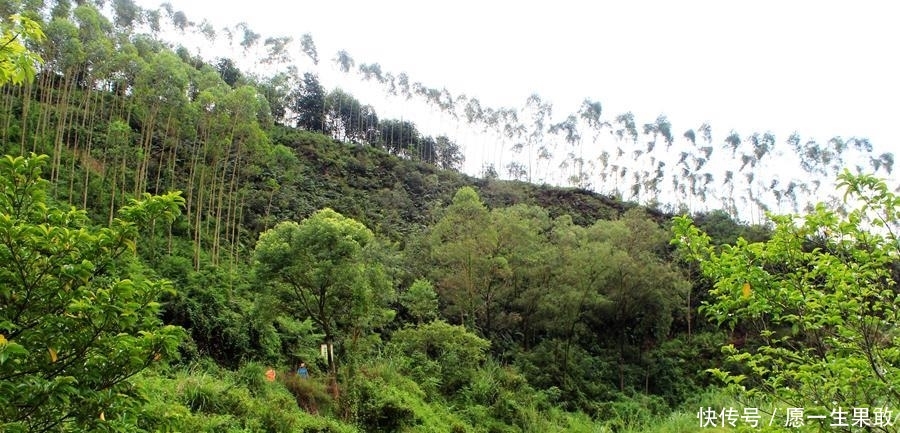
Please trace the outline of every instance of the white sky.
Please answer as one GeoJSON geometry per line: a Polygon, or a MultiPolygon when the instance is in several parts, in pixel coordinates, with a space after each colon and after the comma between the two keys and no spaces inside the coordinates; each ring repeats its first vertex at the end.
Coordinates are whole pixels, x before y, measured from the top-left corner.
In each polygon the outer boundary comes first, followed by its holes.
{"type": "MultiPolygon", "coordinates": [[[[751,2],[704,0],[555,1],[530,4],[506,0],[400,1],[301,0],[297,1],[169,0],[175,10],[183,10],[194,23],[208,19],[217,31],[243,21],[263,36],[293,36],[295,60],[306,61],[297,41],[302,34],[311,33],[322,61],[317,70],[326,89],[341,87],[376,108],[380,118],[402,118],[415,121],[424,135],[447,134],[462,146],[466,157],[465,172],[478,175],[483,163],[492,163],[505,178],[505,163],[523,158],[511,154],[511,143],[473,132],[471,128],[432,112],[423,104],[384,95],[379,85],[362,83],[355,77],[339,73],[331,59],[343,48],[359,63],[379,63],[385,72],[409,74],[411,83],[418,81],[431,88],[447,88],[454,97],[463,94],[480,99],[482,107],[522,107],[533,92],[553,104],[553,123],[575,113],[585,97],[602,103],[605,121],[631,110],[639,127],[665,113],[676,136],[707,121],[712,126],[713,144],[720,144],[732,128],[745,138],[755,132],[774,132],[779,149],[764,165],[756,187],[758,193],[769,193],[767,183],[776,178],[784,185],[802,175],[797,156],[783,143],[793,131],[824,144],[833,136],[870,138],[876,152],[899,152],[900,86],[900,26],[895,23],[900,7],[886,1],[759,0],[751,2]]],[[[536,182],[566,184],[565,174],[547,162],[535,167],[536,182]]],[[[710,161],[718,182],[735,161],[710,161]]],[[[186,42],[207,58],[235,53],[216,53],[207,45],[186,42]]],[[[156,8],[162,0],[135,0],[140,6],[156,8]]],[[[677,149],[671,150],[666,161],[675,172],[677,149]]],[[[892,188],[900,184],[899,166],[888,181],[892,188]]],[[[595,160],[601,149],[596,145],[585,156],[595,160]]],[[[311,62],[298,64],[301,71],[313,70],[311,62]]],[[[609,181],[600,186],[595,179],[593,185],[609,192],[609,181]]],[[[730,153],[718,152],[718,158],[730,158],[730,153]]],[[[722,186],[715,194],[726,195],[722,186]]]]}
{"type": "MultiPolygon", "coordinates": [[[[773,129],[781,142],[793,129],[824,142],[833,135],[869,137],[877,147],[891,151],[900,137],[894,124],[900,114],[899,61],[900,24],[896,26],[897,6],[885,1],[755,1],[751,2],[701,1],[555,1],[529,5],[524,2],[458,0],[442,2],[400,1],[245,1],[169,0],[193,21],[210,20],[218,28],[244,21],[263,35],[313,36],[325,67],[338,49],[346,49],[358,62],[380,63],[385,71],[404,72],[431,87],[445,86],[453,93],[479,97],[483,106],[521,106],[529,94],[536,92],[554,104],[556,114],[574,112],[585,96],[601,102],[607,118],[631,109],[642,123],[652,121],[660,112],[667,115],[678,133],[709,120],[717,137],[733,128],[743,133],[773,129]]],[[[139,0],[142,6],[157,6],[159,0],[139,0]]]]}

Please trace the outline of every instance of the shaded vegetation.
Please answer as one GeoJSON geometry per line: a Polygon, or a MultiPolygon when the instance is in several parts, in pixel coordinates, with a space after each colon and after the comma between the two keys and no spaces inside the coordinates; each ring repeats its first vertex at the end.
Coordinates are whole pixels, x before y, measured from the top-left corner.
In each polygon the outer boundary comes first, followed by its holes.
{"type": "MultiPolygon", "coordinates": [[[[23,12],[42,24],[48,39],[27,41],[44,60],[33,80],[3,79],[0,89],[0,150],[11,155],[0,161],[0,391],[0,428],[12,431],[147,431],[464,432],[695,431],[697,405],[734,404],[734,398],[790,398],[799,405],[825,396],[849,404],[888,404],[895,400],[865,394],[876,389],[890,395],[897,362],[891,311],[898,273],[895,239],[898,199],[872,177],[841,177],[853,193],[875,192],[863,199],[881,218],[866,219],[866,206],[844,219],[822,206],[798,229],[788,217],[772,217],[776,226],[746,226],[720,210],[675,220],[677,248],[670,245],[672,214],[578,188],[562,188],[462,175],[460,147],[446,137],[424,137],[412,122],[378,118],[373,108],[338,89],[326,91],[312,72],[260,79],[222,58],[210,63],[133,30],[139,24],[158,27],[160,16],[117,0],[112,21],[101,14],[96,3],[4,4],[4,12],[23,12]],[[811,364],[839,376],[823,389],[811,364]],[[891,234],[884,237],[862,230],[862,221],[891,234]],[[709,388],[724,380],[737,397],[709,388]],[[294,373],[301,362],[308,364],[309,378],[294,373]],[[799,386],[785,395],[778,386],[786,381],[799,386]],[[867,387],[854,392],[858,372],[867,387]]],[[[644,126],[644,134],[672,143],[671,126],[664,116],[644,126]]],[[[548,127],[575,145],[578,117],[548,127]]],[[[585,103],[583,119],[601,128],[599,104],[585,103]]],[[[620,117],[620,137],[638,137],[634,118],[620,117]]],[[[170,7],[163,10],[176,28],[194,25],[170,7]]],[[[444,97],[406,82],[406,89],[441,103],[444,97]]],[[[244,27],[239,38],[249,50],[261,36],[244,27]]],[[[389,81],[377,65],[362,65],[368,75],[389,81]]],[[[769,138],[757,135],[752,141],[762,157],[769,138]]],[[[310,38],[302,52],[319,62],[310,38]]],[[[269,38],[264,43],[276,53],[283,43],[269,38]]],[[[542,137],[532,137],[529,146],[543,146],[542,137]]],[[[512,119],[510,112],[492,112],[497,118],[512,119]]]]}

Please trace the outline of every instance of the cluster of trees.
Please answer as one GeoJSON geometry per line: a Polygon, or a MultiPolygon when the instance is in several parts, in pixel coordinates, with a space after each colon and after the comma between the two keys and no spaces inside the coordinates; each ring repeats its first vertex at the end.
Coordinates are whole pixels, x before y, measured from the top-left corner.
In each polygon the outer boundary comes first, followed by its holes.
{"type": "MultiPolygon", "coordinates": [[[[519,182],[481,181],[482,193],[505,197],[491,207],[456,172],[452,181],[439,169],[459,166],[459,150],[447,137],[423,138],[411,122],[378,120],[374,111],[338,89],[326,95],[313,74],[282,76],[283,81],[249,79],[227,59],[213,65],[133,32],[135,25],[159,26],[159,15],[116,0],[110,22],[92,2],[4,3],[0,12],[28,14],[2,23],[0,136],[5,154],[45,153],[49,156],[5,156],[0,162],[0,428],[12,431],[155,430],[164,425],[138,420],[138,414],[160,412],[146,405],[135,375],[155,364],[180,357],[183,362],[211,360],[252,373],[244,382],[260,392],[262,377],[244,364],[249,360],[284,366],[318,358],[318,343],[333,344],[335,356],[312,364],[314,373],[327,375],[336,415],[367,431],[393,431],[421,424],[428,410],[410,403],[413,398],[463,410],[445,416],[456,431],[488,420],[492,428],[526,430],[553,406],[604,418],[615,403],[647,397],[649,406],[673,406],[707,383],[706,368],[742,394],[763,393],[805,408],[826,400],[848,407],[885,407],[897,402],[896,289],[900,259],[896,235],[900,201],[884,181],[845,172],[839,180],[862,205],[845,215],[821,204],[798,225],[794,217],[776,217],[773,232],[741,230],[724,211],[705,215],[700,224],[712,237],[686,219],[676,219],[673,250],[665,217],[619,204],[603,218],[577,221],[566,212],[525,203],[519,182]],[[373,230],[390,218],[416,221],[390,238],[373,230]],[[413,206],[398,210],[411,194],[429,196],[427,206],[413,206]],[[726,346],[727,363],[718,353],[727,335],[736,343],[726,346]],[[400,183],[383,172],[406,169],[400,183]],[[31,43],[46,63],[37,69],[31,43]]],[[[547,127],[578,144],[580,121],[604,129],[599,104],[586,102],[581,114],[547,127]]],[[[792,138],[811,171],[839,164],[834,154],[792,138]]],[[[456,102],[447,92],[430,90],[399,75],[400,93],[424,95],[442,108],[456,102]]],[[[753,168],[773,147],[775,138],[765,134],[750,138],[755,153],[743,162],[753,168]]],[[[320,398],[314,385],[285,381],[301,405],[320,398]]],[[[662,116],[643,133],[673,143],[671,127],[662,116]]],[[[467,115],[514,119],[515,111],[476,110],[477,101],[466,105],[467,115]]],[[[638,138],[635,119],[621,115],[619,136],[638,138]]],[[[377,65],[361,65],[363,75],[391,83],[377,65]]],[[[182,29],[198,25],[168,8],[172,24],[182,29]]],[[[214,411],[203,398],[191,398],[190,412],[214,411]]],[[[251,50],[258,36],[244,26],[242,46],[251,50]]],[[[835,149],[869,146],[858,140],[832,143],[835,149]]],[[[304,53],[318,63],[312,39],[304,39],[304,53]]],[[[528,102],[549,117],[550,106],[536,97],[528,102]]],[[[544,137],[532,135],[523,148],[544,146],[544,137]]],[[[726,141],[736,154],[743,140],[734,133],[726,141]]],[[[275,39],[264,42],[274,53],[287,42],[275,39]]],[[[345,54],[338,60],[347,71],[353,61],[345,54]]],[[[702,127],[700,140],[709,145],[709,127],[702,127]]],[[[890,168],[892,158],[884,156],[877,168],[890,168]]]]}
{"type": "MultiPolygon", "coordinates": [[[[310,131],[323,133],[343,142],[370,145],[401,157],[421,161],[447,169],[460,170],[464,159],[460,146],[445,135],[435,137],[422,135],[414,122],[394,119],[380,119],[372,106],[361,102],[352,95],[340,89],[335,89],[327,93],[315,73],[305,72],[301,78],[295,68],[289,68],[289,72],[282,72],[257,84],[269,102],[274,122],[281,124],[288,124],[310,131]]],[[[227,72],[234,67],[230,59],[219,59],[220,73],[227,72]],[[224,70],[221,65],[232,65],[224,70]]]]}
{"type": "Polygon", "coordinates": [[[403,279],[413,282],[398,296],[386,280],[385,263],[359,261],[388,254],[369,251],[378,245],[365,227],[330,210],[320,211],[301,223],[285,222],[262,234],[254,255],[261,276],[282,286],[280,302],[291,307],[291,316],[310,317],[329,342],[340,336],[339,353],[352,340],[389,322],[392,316],[376,307],[398,304],[401,318],[413,323],[438,316],[472,330],[492,343],[491,354],[531,370],[534,382],[544,387],[557,386],[568,403],[589,406],[592,401],[635,390],[660,394],[678,392],[664,386],[686,372],[658,366],[656,349],[671,336],[674,321],[686,321],[688,279],[666,259],[667,232],[640,210],[631,210],[615,221],[599,221],[588,228],[575,225],[567,214],[554,219],[540,206],[520,205],[488,210],[472,187],[460,189],[439,220],[411,243],[416,246],[401,254],[409,264],[401,268],[403,279]],[[605,369],[585,368],[591,363],[609,367],[605,369]]]}
{"type": "MultiPolygon", "coordinates": [[[[852,209],[845,217],[821,203],[812,213],[802,217],[792,215],[774,216],[775,228],[769,241],[752,243],[742,239],[733,245],[718,247],[686,217],[675,218],[673,242],[686,259],[698,264],[702,275],[715,283],[702,310],[715,323],[739,337],[740,341],[723,347],[729,362],[711,371],[725,384],[746,398],[759,397],[782,402],[831,419],[843,408],[871,408],[871,412],[862,416],[867,419],[898,404],[900,397],[895,387],[900,375],[900,350],[897,331],[900,272],[900,243],[897,236],[900,228],[900,196],[893,194],[885,181],[870,175],[854,175],[846,171],[838,178],[852,209]]],[[[890,423],[868,424],[876,430],[893,426],[893,415],[887,414],[890,423]]]]}
{"type": "Polygon", "coordinates": [[[844,167],[853,168],[858,173],[870,170],[888,176],[893,175],[894,153],[880,152],[864,137],[832,137],[823,143],[795,132],[781,141],[770,131],[743,134],[733,130],[715,140],[711,125],[707,123],[678,132],[665,115],[643,124],[630,112],[606,116],[600,102],[586,98],[573,113],[554,115],[554,105],[536,94],[529,96],[521,107],[485,107],[474,97],[453,94],[445,88],[432,88],[402,73],[384,72],[379,64],[356,63],[349,53],[341,50],[333,60],[341,70],[381,86],[386,95],[414,99],[451,118],[492,135],[491,149],[483,150],[485,171],[524,181],[558,182],[652,205],[663,204],[692,211],[722,207],[734,217],[739,215],[762,221],[764,211],[811,210],[818,199],[827,199],[834,205],[842,205],[834,194],[833,185],[823,184],[823,179],[834,179],[844,167]],[[778,174],[786,160],[802,169],[793,175],[778,174]]]}
{"type": "MultiPolygon", "coordinates": [[[[119,192],[136,191],[145,185],[172,187],[164,181],[174,161],[218,158],[221,168],[208,173],[193,173],[207,182],[226,173],[237,179],[235,186],[205,188],[204,206],[194,206],[195,194],[187,194],[192,205],[189,214],[203,220],[211,213],[232,216],[229,223],[212,228],[198,238],[212,236],[210,248],[218,252],[221,242],[233,245],[238,237],[235,221],[241,218],[235,207],[246,197],[237,189],[252,173],[237,173],[234,165],[253,151],[252,138],[235,145],[226,152],[196,149],[204,139],[220,139],[191,127],[203,110],[193,107],[194,114],[153,112],[161,102],[180,99],[193,103],[213,81],[196,78],[197,72],[209,65],[232,92],[249,85],[257,95],[241,94],[241,101],[258,100],[257,117],[264,130],[267,121],[296,126],[344,141],[375,146],[404,157],[428,162],[446,168],[460,169],[465,156],[454,138],[426,136],[409,120],[380,119],[372,106],[339,89],[327,92],[317,77],[320,57],[312,37],[265,37],[243,24],[217,31],[206,21],[196,23],[165,5],[158,10],[144,9],[124,0],[112,4],[84,2],[74,7],[69,2],[29,4],[27,13],[46,24],[50,43],[34,47],[48,62],[33,94],[43,102],[41,114],[29,106],[15,108],[35,119],[43,137],[24,137],[34,125],[9,125],[17,134],[6,141],[19,142],[20,150],[45,151],[57,162],[62,152],[90,154],[94,141],[127,142],[131,134],[141,135],[142,153],[95,163],[109,170],[119,192]],[[167,62],[168,71],[158,64],[152,72],[170,86],[154,86],[154,78],[139,79],[153,54],[164,47],[140,31],[159,33],[167,28],[183,33],[192,31],[209,43],[228,43],[238,56],[258,58],[265,69],[256,73],[244,73],[228,57],[208,61],[192,56],[186,48],[177,49],[181,62],[167,62]],[[110,88],[122,99],[116,103],[89,90],[110,88]],[[105,115],[86,118],[92,104],[97,104],[105,115]],[[145,99],[133,102],[134,111],[124,102],[139,94],[145,99]],[[103,128],[117,119],[130,127],[103,128]],[[109,5],[110,21],[96,12],[109,5]],[[303,73],[298,66],[305,58],[311,69],[303,73]],[[153,90],[131,93],[135,87],[150,86],[153,90]],[[77,148],[70,143],[78,140],[89,142],[77,148]],[[50,85],[63,91],[49,92],[50,85]],[[63,82],[63,76],[79,77],[63,82]]],[[[565,182],[619,198],[689,210],[723,208],[733,216],[761,222],[765,210],[806,210],[832,190],[822,179],[833,178],[843,166],[893,173],[894,154],[877,150],[863,137],[834,137],[823,143],[794,134],[781,141],[769,131],[741,135],[735,130],[717,139],[708,123],[679,133],[664,114],[642,124],[631,112],[608,117],[599,101],[585,100],[575,113],[555,116],[553,104],[534,94],[520,107],[486,108],[475,98],[422,84],[404,73],[385,72],[378,63],[358,63],[343,50],[331,59],[337,69],[380,84],[388,95],[421,102],[456,121],[495,135],[489,150],[477,153],[490,156],[482,162],[485,172],[528,181],[565,182]],[[788,177],[777,165],[792,159],[802,170],[788,177]]],[[[22,87],[8,88],[7,105],[24,94],[22,87]]],[[[207,98],[201,105],[208,109],[222,104],[207,98]]],[[[68,191],[74,196],[75,183],[70,177],[68,191]]],[[[22,10],[10,3],[8,13],[22,10]]],[[[191,185],[177,185],[188,193],[191,185]]],[[[81,193],[82,205],[89,198],[81,193]]],[[[91,182],[89,174],[81,183],[91,182]]]]}
{"type": "MultiPolygon", "coordinates": [[[[245,210],[257,190],[273,192],[281,188],[282,174],[267,168],[274,162],[266,129],[281,121],[350,142],[366,143],[386,150],[393,154],[447,168],[459,168],[462,158],[459,147],[445,136],[434,138],[421,134],[411,122],[379,120],[373,109],[338,89],[326,94],[314,74],[283,74],[267,80],[246,76],[227,58],[211,64],[191,55],[184,47],[174,51],[154,38],[134,31],[140,24],[159,27],[159,14],[141,10],[129,1],[114,2],[112,22],[101,13],[102,2],[7,5],[5,12],[21,12],[34,18],[22,23],[43,23],[46,42],[32,38],[33,50],[44,60],[33,83],[17,75],[2,91],[2,139],[4,152],[13,154],[44,153],[51,156],[49,179],[54,183],[53,196],[98,212],[101,207],[110,222],[117,208],[145,192],[184,191],[186,202],[184,221],[172,229],[193,239],[195,270],[206,254],[216,265],[222,257],[237,258],[257,234],[244,232],[245,210]]],[[[181,13],[167,12],[176,25],[185,19],[181,13]]],[[[14,57],[10,62],[29,63],[32,57],[14,57]]]]}
{"type": "MultiPolygon", "coordinates": [[[[343,49],[329,60],[338,70],[380,86],[388,97],[400,97],[433,111],[491,136],[477,153],[483,160],[470,162],[469,167],[483,167],[484,172],[521,180],[567,184],[634,201],[693,211],[723,208],[733,216],[761,222],[764,211],[809,210],[819,200],[829,200],[835,205],[841,205],[827,179],[833,179],[843,167],[893,174],[894,153],[877,149],[864,137],[833,137],[825,141],[796,134],[778,138],[770,131],[739,132],[734,130],[715,136],[708,122],[679,132],[664,114],[643,123],[630,112],[609,116],[598,101],[587,99],[571,113],[562,113],[538,95],[532,95],[519,107],[487,107],[476,98],[423,83],[403,72],[386,71],[377,63],[359,63],[343,49]],[[787,162],[802,169],[789,175],[779,166],[787,162]]],[[[109,11],[117,25],[135,34],[143,30],[156,34],[167,28],[181,34],[192,32],[205,44],[218,44],[233,51],[233,58],[256,58],[253,74],[243,75],[231,59],[216,59],[217,68],[230,86],[253,82],[268,101],[273,119],[350,141],[376,145],[406,157],[415,157],[444,166],[460,167],[462,154],[454,139],[418,137],[400,121],[378,122],[374,109],[339,91],[330,94],[317,82],[321,59],[312,36],[264,36],[243,23],[217,30],[207,21],[195,22],[166,4],[157,10],[140,8],[130,1],[120,0],[109,11]],[[301,73],[297,68],[305,62],[311,69],[301,73]]]]}
{"type": "Polygon", "coordinates": [[[422,242],[424,261],[423,276],[433,280],[441,301],[443,316],[478,332],[494,343],[493,354],[530,370],[530,376],[543,387],[557,386],[571,403],[584,403],[610,397],[616,391],[673,392],[662,385],[684,372],[667,371],[653,360],[661,343],[672,337],[674,321],[686,322],[689,281],[667,258],[668,234],[642,210],[634,209],[613,220],[601,220],[587,227],[575,225],[567,214],[552,219],[544,208],[525,204],[488,210],[472,188],[462,188],[436,224],[429,229],[422,242]]]}

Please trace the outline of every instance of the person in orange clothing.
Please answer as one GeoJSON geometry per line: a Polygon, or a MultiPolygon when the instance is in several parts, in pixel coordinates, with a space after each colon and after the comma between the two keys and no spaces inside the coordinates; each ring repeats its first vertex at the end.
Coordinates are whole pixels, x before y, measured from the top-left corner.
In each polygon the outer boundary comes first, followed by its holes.
{"type": "Polygon", "coordinates": [[[276,374],[275,370],[271,368],[269,368],[266,372],[265,374],[268,381],[272,382],[275,380],[276,374]]]}

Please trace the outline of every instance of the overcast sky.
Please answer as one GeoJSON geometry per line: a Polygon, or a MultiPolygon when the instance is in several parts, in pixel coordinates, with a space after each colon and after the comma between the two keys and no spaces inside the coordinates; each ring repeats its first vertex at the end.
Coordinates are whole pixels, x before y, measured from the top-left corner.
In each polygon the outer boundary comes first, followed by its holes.
{"type": "MultiPolygon", "coordinates": [[[[456,0],[443,2],[399,1],[241,1],[169,0],[193,21],[210,20],[217,29],[243,21],[260,34],[295,36],[311,32],[323,62],[328,63],[338,49],[345,49],[359,62],[379,62],[386,71],[403,72],[431,87],[445,86],[453,93],[479,97],[485,106],[521,106],[531,92],[553,101],[557,113],[573,112],[585,96],[602,102],[607,117],[630,110],[642,121],[650,121],[661,113],[667,114],[678,132],[709,120],[717,136],[733,128],[744,133],[772,129],[782,141],[793,129],[824,142],[833,135],[870,137],[877,147],[891,151],[900,137],[894,125],[898,117],[900,63],[897,58],[900,27],[892,22],[898,15],[892,2],[872,1],[694,1],[542,2],[536,7],[521,2],[456,0]]],[[[141,6],[158,6],[159,0],[139,0],[141,6]]]]}

